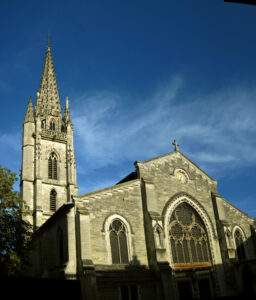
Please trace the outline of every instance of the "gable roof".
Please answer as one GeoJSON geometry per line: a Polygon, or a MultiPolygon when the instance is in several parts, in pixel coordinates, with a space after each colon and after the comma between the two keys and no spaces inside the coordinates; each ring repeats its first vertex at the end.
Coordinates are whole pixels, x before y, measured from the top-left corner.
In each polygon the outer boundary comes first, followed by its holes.
{"type": "Polygon", "coordinates": [[[153,157],[153,158],[140,162],[140,163],[144,164],[144,163],[146,164],[155,160],[158,160],[165,157],[172,156],[179,154],[180,155],[192,164],[200,171],[210,179],[210,180],[215,181],[217,180],[215,179],[208,174],[202,169],[194,162],[184,154],[180,151],[173,151],[156,157],[153,157]]]}

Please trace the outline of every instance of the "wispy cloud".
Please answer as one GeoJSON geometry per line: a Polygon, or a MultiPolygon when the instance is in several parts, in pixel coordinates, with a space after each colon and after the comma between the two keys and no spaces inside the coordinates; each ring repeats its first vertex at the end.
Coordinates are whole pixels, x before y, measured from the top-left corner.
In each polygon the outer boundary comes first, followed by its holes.
{"type": "Polygon", "coordinates": [[[177,76],[167,86],[159,88],[154,95],[147,99],[132,99],[121,94],[102,91],[91,94],[84,94],[79,96],[79,108],[73,112],[77,140],[76,144],[81,162],[87,166],[87,171],[91,168],[98,169],[108,165],[121,165],[125,162],[148,158],[169,151],[171,139],[175,137],[181,145],[181,149],[208,171],[216,173],[250,164],[256,164],[256,154],[254,150],[256,146],[256,124],[255,120],[256,108],[256,89],[239,86],[235,88],[227,88],[213,94],[196,96],[189,94],[186,88],[186,82],[177,76]]]}

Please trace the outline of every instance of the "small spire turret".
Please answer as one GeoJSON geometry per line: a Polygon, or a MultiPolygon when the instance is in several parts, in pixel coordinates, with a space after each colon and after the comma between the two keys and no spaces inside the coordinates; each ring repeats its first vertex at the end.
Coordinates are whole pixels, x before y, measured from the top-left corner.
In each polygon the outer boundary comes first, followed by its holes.
{"type": "Polygon", "coordinates": [[[24,124],[25,123],[30,122],[34,122],[34,111],[32,102],[32,98],[30,96],[29,99],[27,110],[25,116],[24,124]]]}
{"type": "Polygon", "coordinates": [[[69,111],[69,99],[67,95],[66,100],[66,111],[69,111]]]}
{"type": "Polygon", "coordinates": [[[71,124],[71,118],[69,110],[69,99],[67,95],[66,100],[66,104],[65,108],[64,117],[65,122],[70,122],[71,124]]]}

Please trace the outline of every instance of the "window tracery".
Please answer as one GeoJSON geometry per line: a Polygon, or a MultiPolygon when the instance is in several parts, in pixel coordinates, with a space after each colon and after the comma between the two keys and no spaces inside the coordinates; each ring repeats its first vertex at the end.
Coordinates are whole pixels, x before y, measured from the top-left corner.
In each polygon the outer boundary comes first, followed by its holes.
{"type": "Polygon", "coordinates": [[[114,219],[111,223],[109,227],[109,236],[111,252],[112,259],[112,263],[115,264],[124,264],[129,262],[128,253],[127,232],[125,225],[120,219],[114,219]]]}
{"type": "Polygon", "coordinates": [[[209,243],[206,228],[201,218],[195,210],[187,203],[183,202],[177,206],[172,215],[169,221],[168,229],[169,233],[169,241],[174,265],[175,264],[203,263],[207,262],[208,264],[211,261],[209,243]]]}

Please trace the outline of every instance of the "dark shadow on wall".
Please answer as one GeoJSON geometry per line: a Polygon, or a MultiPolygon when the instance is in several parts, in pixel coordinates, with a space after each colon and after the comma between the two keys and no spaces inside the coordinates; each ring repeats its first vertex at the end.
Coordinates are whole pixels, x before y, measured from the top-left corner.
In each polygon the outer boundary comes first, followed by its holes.
{"type": "Polygon", "coordinates": [[[33,235],[32,239],[30,252],[29,254],[31,258],[30,261],[31,261],[30,265],[24,267],[24,277],[30,277],[31,275],[36,278],[57,279],[65,279],[65,269],[69,260],[68,247],[69,249],[68,240],[68,226],[67,213],[69,209],[73,207],[73,204],[64,204],[59,210],[55,212],[53,216],[46,221],[33,235]]]}

